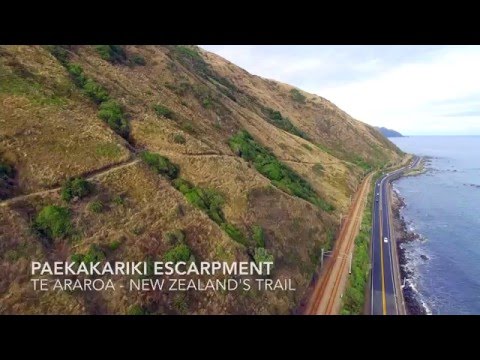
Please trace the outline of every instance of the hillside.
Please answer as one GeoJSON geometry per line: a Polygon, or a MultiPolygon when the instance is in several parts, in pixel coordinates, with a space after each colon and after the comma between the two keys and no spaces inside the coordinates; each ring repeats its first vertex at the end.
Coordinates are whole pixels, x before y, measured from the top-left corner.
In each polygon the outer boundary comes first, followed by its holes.
{"type": "Polygon", "coordinates": [[[402,137],[404,136],[400,133],[394,130],[388,129],[384,127],[376,127],[376,128],[383,136],[388,137],[402,137]]]}
{"type": "Polygon", "coordinates": [[[350,197],[369,170],[400,161],[402,152],[372,127],[356,120],[327,100],[281,83],[255,76],[216,55],[192,46],[0,46],[0,200],[0,263],[0,313],[124,314],[129,313],[173,314],[189,313],[289,314],[299,303],[318,263],[321,248],[331,246],[341,218],[349,206],[350,197]],[[191,292],[181,293],[157,292],[131,293],[119,290],[115,292],[33,292],[28,273],[31,260],[65,261],[71,259],[102,259],[122,261],[149,261],[166,259],[215,260],[256,260],[262,256],[274,256],[274,279],[292,278],[297,292],[191,292]],[[74,177],[82,177],[88,180],[66,181],[74,177]]]}

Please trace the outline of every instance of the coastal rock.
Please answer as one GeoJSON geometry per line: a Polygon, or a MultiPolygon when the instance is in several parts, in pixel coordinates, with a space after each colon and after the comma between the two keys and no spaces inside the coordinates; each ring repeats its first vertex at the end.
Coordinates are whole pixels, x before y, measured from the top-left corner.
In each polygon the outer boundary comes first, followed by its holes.
{"type": "Polygon", "coordinates": [[[409,286],[406,286],[403,290],[405,302],[407,306],[407,310],[409,314],[414,315],[426,315],[426,313],[425,308],[424,308],[419,300],[417,300],[415,291],[409,286]]]}
{"type": "MultiPolygon", "coordinates": [[[[406,206],[405,202],[398,192],[393,192],[393,205],[392,203],[393,220],[397,243],[397,252],[399,259],[401,279],[411,279],[414,275],[412,270],[407,266],[408,262],[407,255],[403,245],[405,243],[420,239],[420,235],[408,230],[407,224],[400,212],[401,209],[406,206]]],[[[403,292],[406,308],[408,314],[417,315],[425,315],[426,311],[413,288],[410,285],[408,280],[407,284],[403,290],[403,292]]],[[[429,259],[423,253],[421,257],[425,260],[429,259]]]]}
{"type": "Polygon", "coordinates": [[[427,255],[422,254],[420,256],[422,260],[426,261],[430,259],[426,256],[427,255]]]}

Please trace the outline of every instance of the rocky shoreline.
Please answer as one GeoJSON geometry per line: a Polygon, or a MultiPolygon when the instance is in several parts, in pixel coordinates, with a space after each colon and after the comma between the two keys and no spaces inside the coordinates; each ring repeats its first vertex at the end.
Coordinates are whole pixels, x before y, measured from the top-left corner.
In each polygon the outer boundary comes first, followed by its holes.
{"type": "MultiPolygon", "coordinates": [[[[402,244],[408,242],[420,240],[420,235],[408,230],[405,220],[401,213],[401,209],[406,206],[404,199],[395,191],[393,191],[392,198],[393,198],[392,209],[395,237],[400,268],[401,280],[412,278],[413,273],[412,270],[407,267],[407,262],[408,260],[405,251],[402,247],[402,244]]],[[[407,281],[403,291],[407,313],[414,315],[426,315],[426,310],[418,298],[414,290],[407,281]]]]}

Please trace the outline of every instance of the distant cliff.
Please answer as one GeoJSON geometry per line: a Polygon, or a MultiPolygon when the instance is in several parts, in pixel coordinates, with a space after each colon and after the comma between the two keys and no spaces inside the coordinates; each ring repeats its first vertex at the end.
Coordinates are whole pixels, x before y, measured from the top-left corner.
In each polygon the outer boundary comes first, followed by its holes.
{"type": "Polygon", "coordinates": [[[384,127],[375,127],[378,131],[386,137],[402,137],[404,136],[400,133],[394,130],[388,129],[384,127]]]}

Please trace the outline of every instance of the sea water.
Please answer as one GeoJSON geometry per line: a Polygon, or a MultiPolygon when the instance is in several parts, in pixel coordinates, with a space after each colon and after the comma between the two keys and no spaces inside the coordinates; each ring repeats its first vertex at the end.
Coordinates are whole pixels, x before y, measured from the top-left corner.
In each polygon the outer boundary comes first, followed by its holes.
{"type": "Polygon", "coordinates": [[[409,228],[420,236],[421,239],[404,244],[407,260],[407,266],[412,270],[414,275],[410,280],[417,291],[418,300],[423,303],[428,313],[439,314],[480,314],[480,136],[414,136],[389,139],[405,152],[427,157],[426,172],[422,175],[402,178],[394,182],[394,187],[405,200],[406,206],[401,212],[409,228]]]}

